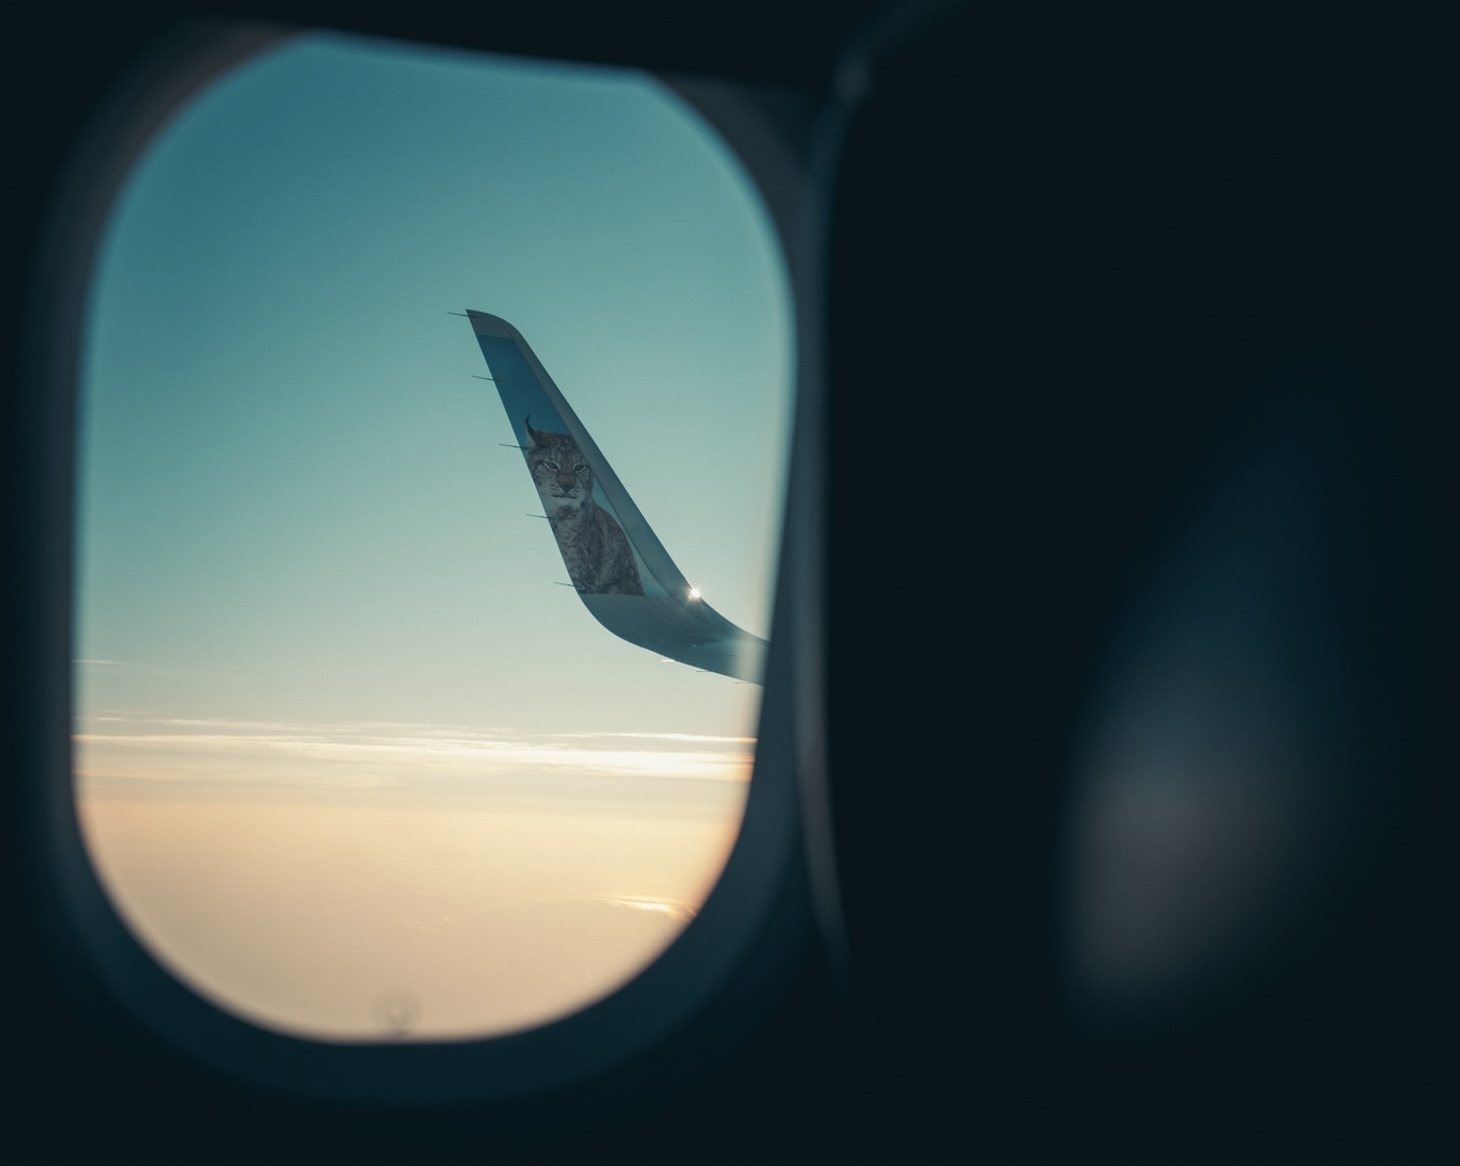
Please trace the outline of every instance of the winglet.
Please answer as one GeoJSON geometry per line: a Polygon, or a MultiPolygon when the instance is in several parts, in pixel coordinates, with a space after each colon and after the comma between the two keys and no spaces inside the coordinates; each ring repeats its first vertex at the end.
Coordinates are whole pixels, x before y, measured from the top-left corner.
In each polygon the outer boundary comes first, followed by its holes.
{"type": "Polygon", "coordinates": [[[590,613],[610,632],[636,645],[682,663],[757,684],[762,682],[766,642],[727,620],[698,597],[643,516],[592,439],[517,329],[501,318],[469,309],[467,314],[529,468],[573,584],[590,613]]]}

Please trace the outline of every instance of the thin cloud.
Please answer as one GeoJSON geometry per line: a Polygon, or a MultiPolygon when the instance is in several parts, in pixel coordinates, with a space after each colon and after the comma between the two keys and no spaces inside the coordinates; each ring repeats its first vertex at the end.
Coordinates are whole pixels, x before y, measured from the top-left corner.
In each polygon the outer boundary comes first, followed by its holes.
{"type": "Polygon", "coordinates": [[[590,732],[582,733],[551,734],[554,739],[581,739],[614,738],[653,740],[664,740],[680,742],[734,743],[755,745],[758,741],[756,737],[738,736],[723,736],[675,733],[633,732],[590,732]]]}
{"type": "Polygon", "coordinates": [[[130,662],[104,658],[73,658],[73,665],[91,667],[102,667],[119,670],[133,675],[159,677],[204,677],[234,679],[243,679],[243,674],[194,668],[130,662]]]}
{"type": "Polygon", "coordinates": [[[533,777],[687,779],[743,782],[749,778],[752,750],[702,747],[753,744],[753,739],[654,733],[563,734],[554,739],[529,739],[495,730],[449,725],[352,722],[311,725],[191,718],[84,717],[74,738],[79,776],[91,783],[140,783],[139,788],[185,785],[207,790],[239,785],[326,789],[447,789],[470,792],[487,779],[533,777]],[[640,748],[587,745],[595,736],[645,742],[640,748]]]}

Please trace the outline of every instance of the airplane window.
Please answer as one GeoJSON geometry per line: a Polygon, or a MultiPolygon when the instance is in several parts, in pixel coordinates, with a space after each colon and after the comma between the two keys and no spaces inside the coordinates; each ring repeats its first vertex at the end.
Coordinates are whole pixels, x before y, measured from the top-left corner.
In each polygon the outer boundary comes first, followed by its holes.
{"type": "Polygon", "coordinates": [[[75,683],[75,798],[88,853],[115,908],[137,939],[180,981],[227,1012],[277,1032],[326,1041],[453,1040],[519,1031],[576,1012],[633,979],[689,926],[724,867],[740,828],[752,766],[788,445],[795,340],[785,264],[763,204],[731,153],[677,95],[644,75],[306,34],[252,59],[198,95],[155,139],[116,201],[92,277],[82,374],[75,683]],[[654,629],[712,615],[721,622],[667,636],[654,629]]]}

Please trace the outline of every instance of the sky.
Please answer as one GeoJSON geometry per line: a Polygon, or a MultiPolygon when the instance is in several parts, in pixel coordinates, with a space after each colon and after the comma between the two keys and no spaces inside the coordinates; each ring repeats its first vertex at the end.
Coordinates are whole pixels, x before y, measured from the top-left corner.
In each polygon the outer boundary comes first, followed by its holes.
{"type": "Polygon", "coordinates": [[[768,217],[738,163],[693,112],[652,78],[312,33],[245,64],[195,99],[154,140],[116,202],[94,273],[84,357],[79,534],[77,768],[83,829],[107,887],[133,931],[185,981],[231,1010],[286,1030],[332,1039],[468,1036],[531,1024],[580,1006],[630,975],[670,940],[712,885],[739,824],[760,689],[663,661],[601,630],[572,591],[520,454],[466,319],[448,313],[475,308],[505,317],[522,331],[687,577],[719,612],[754,633],[767,636],[795,357],[788,285],[768,217]]]}

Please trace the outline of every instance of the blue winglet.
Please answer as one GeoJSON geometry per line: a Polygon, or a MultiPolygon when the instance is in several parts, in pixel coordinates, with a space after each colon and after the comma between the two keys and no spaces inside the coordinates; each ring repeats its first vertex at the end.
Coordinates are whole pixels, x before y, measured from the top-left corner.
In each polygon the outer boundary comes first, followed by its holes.
{"type": "Polygon", "coordinates": [[[694,667],[761,684],[767,643],[727,620],[702,600],[684,577],[521,334],[504,319],[469,309],[467,313],[544,507],[573,586],[592,615],[609,631],[633,644],[694,667]]]}

